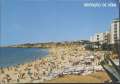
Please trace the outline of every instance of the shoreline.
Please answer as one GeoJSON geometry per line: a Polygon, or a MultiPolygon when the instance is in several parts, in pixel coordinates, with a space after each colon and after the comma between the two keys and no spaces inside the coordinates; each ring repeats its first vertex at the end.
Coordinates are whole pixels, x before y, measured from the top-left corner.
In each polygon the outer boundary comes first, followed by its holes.
{"type": "Polygon", "coordinates": [[[50,80],[54,78],[68,74],[85,75],[87,75],[97,71],[103,71],[102,67],[99,65],[99,61],[103,59],[102,57],[104,54],[104,52],[100,51],[95,52],[93,51],[86,51],[84,48],[84,46],[64,46],[60,47],[57,47],[49,49],[49,54],[46,56],[40,59],[36,59],[35,61],[16,66],[14,68],[14,66],[12,67],[0,69],[0,83],[38,83],[42,82],[41,83],[47,80],[50,80]],[[100,59],[98,58],[101,57],[100,59]]]}
{"type": "MultiPolygon", "coordinates": [[[[32,59],[32,60],[27,61],[23,63],[18,63],[13,65],[5,66],[0,66],[0,68],[4,68],[2,69],[14,67],[21,65],[27,64],[31,64],[31,63],[36,61],[36,59],[32,59]]],[[[44,55],[44,56],[37,58],[37,60],[44,59],[44,57],[47,57],[49,55],[44,55]]]]}
{"type": "Polygon", "coordinates": [[[27,63],[30,63],[38,59],[38,60],[45,57],[49,54],[49,49],[41,48],[28,48],[30,49],[26,48],[16,48],[14,47],[15,48],[11,47],[8,48],[7,46],[6,48],[2,48],[0,49],[3,54],[1,54],[2,57],[0,67],[1,68],[14,67],[19,65],[23,65],[27,63]],[[18,51],[16,52],[20,52],[16,54],[13,54],[15,49],[16,50],[18,51]],[[8,53],[9,50],[13,51],[9,53],[11,54],[10,55],[8,54],[4,54],[4,53],[8,53]],[[14,61],[14,60],[18,60],[19,61],[14,61]],[[8,55],[10,57],[7,58],[8,55]],[[6,59],[8,59],[8,60],[7,62],[6,59]],[[23,54],[20,54],[22,53],[23,51],[23,54]],[[11,59],[9,60],[8,58],[9,58],[11,59]],[[13,59],[14,62],[12,62],[13,59]],[[25,56],[25,60],[24,58],[25,56]],[[7,52],[6,51],[7,49],[7,52]],[[29,54],[30,53],[32,54],[29,54]]]}

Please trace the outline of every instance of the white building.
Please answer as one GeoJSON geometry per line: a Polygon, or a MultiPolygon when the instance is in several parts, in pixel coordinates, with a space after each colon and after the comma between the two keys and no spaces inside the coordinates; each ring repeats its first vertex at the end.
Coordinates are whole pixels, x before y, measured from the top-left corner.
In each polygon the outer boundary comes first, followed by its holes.
{"type": "Polygon", "coordinates": [[[110,43],[112,44],[116,44],[114,43],[120,42],[120,19],[114,19],[112,22],[110,30],[110,43]]]}
{"type": "Polygon", "coordinates": [[[104,32],[106,33],[97,33],[93,36],[90,37],[90,41],[93,42],[99,42],[101,44],[105,43],[106,41],[107,43],[108,37],[108,32],[104,32]]]}
{"type": "Polygon", "coordinates": [[[103,40],[104,38],[103,43],[111,44],[110,43],[110,32],[106,31],[105,33],[104,31],[104,35],[103,38],[104,36],[103,40]]]}
{"type": "Polygon", "coordinates": [[[93,42],[99,42],[101,44],[106,43],[110,44],[114,44],[118,42],[120,43],[120,19],[114,19],[112,22],[111,26],[110,27],[110,31],[108,32],[101,33],[97,33],[93,36],[90,37],[90,41],[93,42]]]}

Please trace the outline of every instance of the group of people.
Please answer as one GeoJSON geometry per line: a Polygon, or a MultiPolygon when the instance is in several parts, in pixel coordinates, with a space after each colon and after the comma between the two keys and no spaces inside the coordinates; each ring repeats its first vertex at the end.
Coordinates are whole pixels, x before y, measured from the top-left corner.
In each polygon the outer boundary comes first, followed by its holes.
{"type": "MultiPolygon", "coordinates": [[[[49,51],[49,55],[43,58],[34,60],[35,61],[23,64],[20,64],[15,66],[11,66],[6,68],[1,68],[0,71],[0,83],[4,84],[5,83],[34,83],[44,82],[46,80],[50,80],[56,76],[50,76],[50,74],[52,75],[57,71],[61,72],[66,69],[64,68],[71,67],[79,66],[81,67],[85,66],[86,67],[95,66],[99,66],[97,62],[99,62],[100,61],[96,59],[99,57],[101,58],[104,54],[104,52],[98,51],[99,52],[90,51],[86,51],[84,48],[84,46],[64,46],[60,47],[51,48],[49,51]],[[89,59],[90,64],[86,62],[88,62],[89,59]],[[52,72],[53,74],[51,74],[52,72]]],[[[60,76],[59,74],[58,76],[60,76]]]]}

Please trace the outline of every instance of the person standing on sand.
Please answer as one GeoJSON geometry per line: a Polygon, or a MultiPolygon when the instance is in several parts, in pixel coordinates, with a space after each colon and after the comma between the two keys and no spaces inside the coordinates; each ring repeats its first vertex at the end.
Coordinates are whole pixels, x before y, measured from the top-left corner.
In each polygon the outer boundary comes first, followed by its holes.
{"type": "Polygon", "coordinates": [[[6,74],[5,80],[6,79],[9,84],[10,80],[12,80],[10,76],[11,75],[6,74]]]}
{"type": "Polygon", "coordinates": [[[17,83],[19,83],[20,82],[19,77],[19,73],[17,76],[17,83]]]}

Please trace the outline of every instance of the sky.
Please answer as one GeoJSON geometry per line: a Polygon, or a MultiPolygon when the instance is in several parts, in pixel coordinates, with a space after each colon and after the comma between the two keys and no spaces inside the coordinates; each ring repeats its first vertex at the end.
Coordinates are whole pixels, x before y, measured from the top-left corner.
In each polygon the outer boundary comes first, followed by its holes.
{"type": "Polygon", "coordinates": [[[109,30],[112,19],[119,17],[118,16],[118,6],[116,7],[95,7],[97,8],[91,7],[85,7],[84,4],[87,3],[117,3],[118,0],[0,0],[0,13],[1,11],[0,16],[1,21],[0,24],[0,45],[9,45],[27,43],[47,42],[54,41],[64,41],[83,40],[89,40],[90,36],[97,32],[104,32],[108,30],[109,30]]]}

